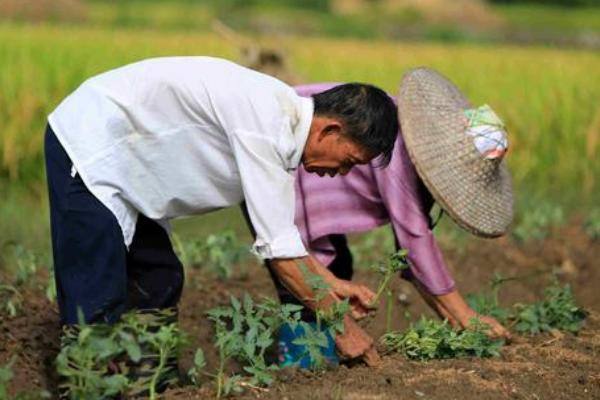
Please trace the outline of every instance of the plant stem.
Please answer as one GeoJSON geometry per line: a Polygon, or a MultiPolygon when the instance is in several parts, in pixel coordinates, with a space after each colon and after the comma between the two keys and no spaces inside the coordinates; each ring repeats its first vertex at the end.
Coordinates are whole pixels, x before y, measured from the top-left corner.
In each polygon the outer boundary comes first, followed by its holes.
{"type": "Polygon", "coordinates": [[[374,299],[373,298],[372,304],[374,304],[378,303],[380,297],[387,286],[393,274],[387,271],[380,285],[374,299]]]}
{"type": "Polygon", "coordinates": [[[223,350],[221,347],[219,350],[220,363],[219,361],[219,368],[217,376],[217,398],[219,399],[221,398],[223,382],[224,374],[223,372],[224,368],[224,357],[223,350]]]}
{"type": "Polygon", "coordinates": [[[160,360],[159,365],[156,370],[154,374],[150,383],[150,400],[155,400],[156,398],[156,385],[159,377],[165,364],[166,360],[166,353],[164,347],[161,346],[159,354],[160,354],[160,360]]]}
{"type": "Polygon", "coordinates": [[[392,289],[387,291],[386,318],[386,333],[389,333],[391,330],[392,312],[393,310],[393,293],[392,289]]]}

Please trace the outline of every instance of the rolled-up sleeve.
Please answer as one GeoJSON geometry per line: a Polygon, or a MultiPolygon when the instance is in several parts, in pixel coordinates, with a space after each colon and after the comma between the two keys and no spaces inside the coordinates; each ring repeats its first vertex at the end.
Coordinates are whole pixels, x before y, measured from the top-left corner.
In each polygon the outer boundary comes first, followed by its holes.
{"type": "Polygon", "coordinates": [[[256,232],[256,239],[252,249],[255,254],[264,259],[281,258],[293,258],[306,256],[307,252],[303,244],[298,229],[294,223],[295,209],[295,199],[294,176],[286,170],[285,150],[282,152],[282,144],[275,141],[272,137],[238,129],[230,135],[231,144],[238,167],[245,200],[250,220],[256,232]]]}

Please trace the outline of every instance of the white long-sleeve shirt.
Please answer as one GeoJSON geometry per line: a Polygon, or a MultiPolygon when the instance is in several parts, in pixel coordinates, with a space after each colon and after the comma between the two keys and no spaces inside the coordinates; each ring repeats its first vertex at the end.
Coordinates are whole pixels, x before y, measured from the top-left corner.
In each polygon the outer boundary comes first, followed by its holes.
{"type": "Polygon", "coordinates": [[[204,213],[246,201],[250,217],[257,234],[253,249],[262,258],[283,258],[303,256],[307,254],[294,221],[295,201],[293,170],[299,166],[313,115],[313,100],[299,97],[292,88],[273,78],[224,60],[207,57],[168,57],[145,60],[98,75],[86,81],[59,105],[49,117],[50,124],[88,189],[114,214],[122,229],[125,245],[131,244],[138,214],[162,222],[178,217],[204,213]]]}

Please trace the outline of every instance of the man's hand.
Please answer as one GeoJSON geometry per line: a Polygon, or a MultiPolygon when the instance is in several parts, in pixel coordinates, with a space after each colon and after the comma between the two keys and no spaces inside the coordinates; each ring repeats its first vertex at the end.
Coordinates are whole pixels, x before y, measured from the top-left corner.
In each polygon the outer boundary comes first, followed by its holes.
{"type": "Polygon", "coordinates": [[[380,359],[373,345],[373,340],[355,321],[353,317],[360,318],[366,316],[371,308],[371,304],[375,295],[372,291],[365,286],[356,284],[337,278],[329,271],[312,258],[307,258],[302,260],[290,259],[272,259],[270,265],[282,284],[295,296],[303,302],[308,308],[326,310],[334,303],[349,299],[353,315],[344,315],[344,332],[335,336],[336,345],[341,357],[352,358],[363,357],[364,361],[371,366],[377,365],[380,359]],[[326,296],[322,298],[317,299],[313,290],[305,281],[305,274],[300,269],[297,262],[304,262],[311,273],[321,276],[328,285],[326,296]]]}
{"type": "Polygon", "coordinates": [[[376,349],[375,349],[372,338],[349,316],[344,316],[344,333],[336,335],[335,341],[336,343],[337,349],[341,356],[345,358],[352,358],[363,357],[363,359],[368,366],[374,367],[379,365],[381,361],[376,349]]]}
{"type": "Polygon", "coordinates": [[[366,286],[339,279],[336,279],[331,285],[330,289],[332,294],[339,300],[348,299],[351,306],[352,317],[355,319],[361,319],[367,316],[370,310],[376,308],[372,304],[375,294],[366,286]]]}

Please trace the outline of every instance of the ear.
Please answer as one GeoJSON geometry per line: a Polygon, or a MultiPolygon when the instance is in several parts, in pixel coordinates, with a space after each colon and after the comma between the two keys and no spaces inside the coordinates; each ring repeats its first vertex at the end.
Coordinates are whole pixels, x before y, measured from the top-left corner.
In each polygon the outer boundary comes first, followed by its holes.
{"type": "Polygon", "coordinates": [[[336,119],[327,118],[323,120],[319,130],[318,136],[318,140],[320,141],[333,134],[339,136],[342,131],[342,126],[336,119]]]}

